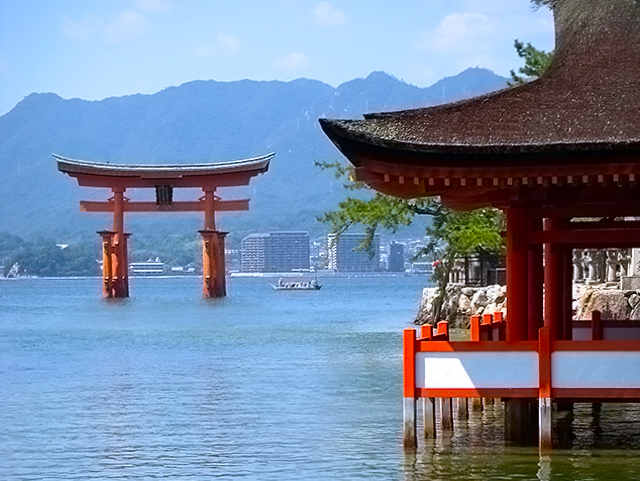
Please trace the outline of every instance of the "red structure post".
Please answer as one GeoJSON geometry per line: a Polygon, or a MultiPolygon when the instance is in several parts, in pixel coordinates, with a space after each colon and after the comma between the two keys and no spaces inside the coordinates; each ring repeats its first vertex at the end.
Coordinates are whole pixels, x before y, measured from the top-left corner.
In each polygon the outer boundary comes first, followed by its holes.
{"type": "MultiPolygon", "coordinates": [[[[545,297],[544,308],[544,326],[549,328],[551,332],[551,336],[553,340],[561,340],[563,337],[563,309],[564,297],[563,293],[564,283],[564,255],[562,246],[557,243],[552,242],[544,244],[544,293],[545,297]]],[[[562,220],[549,218],[544,220],[544,230],[552,233],[561,230],[562,224],[562,220]]]]}
{"type": "Polygon", "coordinates": [[[113,200],[113,230],[114,234],[113,238],[112,255],[113,289],[113,293],[112,297],[119,298],[123,298],[128,297],[127,280],[128,268],[127,263],[126,242],[124,232],[124,193],[125,189],[120,187],[114,187],[112,190],[114,195],[113,200]]]}
{"type": "MultiPolygon", "coordinates": [[[[542,245],[538,244],[529,244],[529,281],[528,288],[529,292],[528,299],[528,340],[538,340],[538,330],[543,326],[543,286],[544,282],[543,255],[542,245]]],[[[541,219],[533,219],[530,223],[530,231],[537,231],[542,229],[542,223],[541,219]]]]}
{"type": "Polygon", "coordinates": [[[113,241],[114,231],[99,231],[98,233],[102,239],[101,244],[102,242],[103,263],[102,267],[103,277],[103,297],[108,298],[113,297],[113,280],[112,257],[113,241]]]}
{"type": "Polygon", "coordinates": [[[217,251],[218,255],[216,261],[216,277],[217,281],[216,286],[216,297],[222,297],[226,296],[226,274],[225,251],[225,239],[228,233],[218,231],[216,232],[217,242],[217,251]]]}
{"type": "Polygon", "coordinates": [[[225,257],[224,259],[226,233],[217,231],[215,220],[215,188],[204,187],[204,229],[200,231],[203,239],[203,297],[208,298],[226,297],[225,257]]]}
{"type": "Polygon", "coordinates": [[[123,275],[123,279],[124,297],[129,297],[129,273],[128,250],[128,240],[131,235],[130,233],[124,233],[122,239],[122,248],[123,268],[124,266],[123,275]]]}
{"type": "Polygon", "coordinates": [[[215,231],[216,227],[215,222],[215,209],[214,205],[215,201],[215,189],[211,188],[205,188],[204,190],[205,194],[204,199],[204,230],[215,231]]]}
{"type": "MultiPolygon", "coordinates": [[[[506,261],[507,273],[506,277],[507,289],[507,341],[520,341],[528,339],[529,316],[528,302],[530,293],[529,288],[529,221],[526,209],[510,207],[506,209],[506,261]]],[[[520,444],[525,438],[530,430],[528,413],[530,402],[524,399],[507,399],[505,403],[505,428],[507,440],[520,444]]]]}
{"type": "MultiPolygon", "coordinates": [[[[572,297],[573,289],[573,274],[572,251],[572,247],[563,247],[563,286],[562,290],[563,296],[562,302],[563,340],[571,340],[573,337],[573,301],[572,297]]],[[[570,222],[564,221],[564,227],[568,226],[570,222]]]]}
{"type": "Polygon", "coordinates": [[[514,341],[526,340],[528,333],[528,299],[529,295],[528,282],[529,253],[528,244],[528,230],[529,224],[526,210],[522,208],[506,208],[506,262],[507,270],[506,274],[507,292],[507,341],[514,341]]]}
{"type": "Polygon", "coordinates": [[[403,375],[404,394],[403,415],[403,444],[405,448],[417,448],[416,403],[415,372],[416,336],[416,329],[412,328],[406,328],[403,334],[404,368],[403,375]]]}
{"type": "Polygon", "coordinates": [[[552,446],[552,398],[551,359],[552,344],[551,333],[551,329],[545,325],[539,332],[539,345],[538,349],[539,361],[539,385],[538,418],[539,446],[542,451],[550,450],[552,446]]]}

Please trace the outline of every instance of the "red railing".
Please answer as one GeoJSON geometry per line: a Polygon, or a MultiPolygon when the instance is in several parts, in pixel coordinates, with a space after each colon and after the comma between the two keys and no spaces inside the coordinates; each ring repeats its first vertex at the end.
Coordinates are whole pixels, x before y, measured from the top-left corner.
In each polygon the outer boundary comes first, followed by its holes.
{"type": "Polygon", "coordinates": [[[501,312],[497,312],[493,314],[475,315],[470,318],[470,341],[489,341],[493,340],[498,341],[506,340],[506,323],[501,312]]]}

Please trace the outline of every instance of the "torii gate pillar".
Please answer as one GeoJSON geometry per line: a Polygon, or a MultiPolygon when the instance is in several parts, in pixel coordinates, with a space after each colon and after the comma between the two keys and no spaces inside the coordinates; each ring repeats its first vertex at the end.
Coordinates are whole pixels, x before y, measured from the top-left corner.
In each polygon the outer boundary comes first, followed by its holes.
{"type": "Polygon", "coordinates": [[[210,188],[204,188],[204,230],[199,231],[203,239],[203,298],[216,298],[226,296],[225,257],[225,242],[226,232],[221,232],[216,230],[215,219],[215,190],[210,188]]]}
{"type": "Polygon", "coordinates": [[[129,297],[128,266],[128,238],[130,234],[124,232],[124,188],[113,188],[113,230],[109,231],[99,231],[98,233],[102,238],[103,262],[103,297],[108,298],[124,298],[129,297]]]}
{"type": "Polygon", "coordinates": [[[214,298],[226,296],[225,259],[224,257],[225,245],[225,238],[228,232],[222,232],[211,230],[200,230],[203,240],[203,298],[214,298]]]}

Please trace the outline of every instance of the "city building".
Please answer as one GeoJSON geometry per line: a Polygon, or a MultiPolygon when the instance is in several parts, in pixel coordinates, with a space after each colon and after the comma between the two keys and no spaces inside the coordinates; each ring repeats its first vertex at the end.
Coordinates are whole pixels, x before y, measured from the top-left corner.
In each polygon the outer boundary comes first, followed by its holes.
{"type": "Polygon", "coordinates": [[[378,236],[374,236],[372,250],[374,254],[373,258],[368,251],[360,248],[362,242],[366,236],[365,234],[346,234],[344,233],[340,235],[331,234],[328,237],[329,269],[340,272],[372,272],[380,270],[380,259],[379,255],[380,247],[380,240],[378,236]]]}
{"type": "Polygon", "coordinates": [[[310,255],[309,236],[307,232],[293,231],[281,231],[277,232],[249,234],[242,241],[242,271],[247,273],[309,271],[309,259],[310,255]]]}
{"type": "Polygon", "coordinates": [[[404,244],[398,243],[394,241],[389,245],[388,268],[388,272],[404,272],[404,244]]]}

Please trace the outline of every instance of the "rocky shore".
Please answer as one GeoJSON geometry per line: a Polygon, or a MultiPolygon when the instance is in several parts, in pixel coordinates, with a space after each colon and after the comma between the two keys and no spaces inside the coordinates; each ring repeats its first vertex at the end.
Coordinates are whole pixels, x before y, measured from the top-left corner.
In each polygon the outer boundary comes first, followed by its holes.
{"type": "MultiPolygon", "coordinates": [[[[506,317],[506,286],[495,285],[484,287],[464,287],[458,284],[451,284],[447,288],[440,319],[434,319],[433,312],[433,302],[438,293],[436,288],[424,288],[420,307],[415,324],[435,323],[439,320],[447,320],[453,328],[468,328],[470,316],[501,311],[506,317]]],[[[627,319],[640,320],[640,290],[621,290],[618,282],[593,285],[583,284],[574,284],[573,297],[573,307],[574,319],[591,320],[591,313],[595,310],[600,310],[603,319],[618,320],[627,319]]]]}

